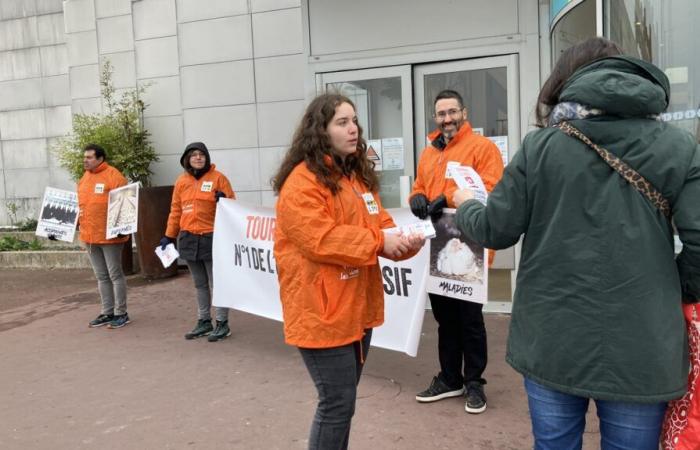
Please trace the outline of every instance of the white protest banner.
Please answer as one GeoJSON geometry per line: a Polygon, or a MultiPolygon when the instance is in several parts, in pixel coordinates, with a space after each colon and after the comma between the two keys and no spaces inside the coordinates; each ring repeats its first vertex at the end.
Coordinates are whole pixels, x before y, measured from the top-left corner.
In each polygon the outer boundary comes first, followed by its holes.
{"type": "Polygon", "coordinates": [[[444,209],[441,218],[434,225],[437,236],[430,241],[430,269],[427,284],[427,292],[483,304],[487,303],[488,272],[487,268],[488,262],[487,250],[482,246],[465,238],[454,223],[455,209],[444,209]]]}
{"type": "Polygon", "coordinates": [[[48,187],[45,190],[42,207],[35,234],[42,237],[54,236],[59,240],[67,242],[73,242],[79,210],[78,204],[77,193],[69,191],[48,187]]]}
{"type": "MultiPolygon", "coordinates": [[[[281,321],[282,313],[276,269],[273,251],[275,223],[274,209],[248,205],[232,199],[221,199],[217,206],[213,250],[214,289],[213,305],[226,307],[281,321]]],[[[427,297],[425,283],[427,272],[428,250],[426,245],[419,254],[406,261],[396,262],[379,258],[385,293],[385,324],[373,331],[372,345],[404,352],[412,356],[416,355],[427,297]]],[[[389,211],[399,225],[416,221],[408,209],[389,211]]]]}
{"type": "Polygon", "coordinates": [[[111,239],[120,235],[125,235],[137,232],[138,216],[138,196],[140,183],[132,183],[125,186],[109,191],[106,238],[111,239]]]}

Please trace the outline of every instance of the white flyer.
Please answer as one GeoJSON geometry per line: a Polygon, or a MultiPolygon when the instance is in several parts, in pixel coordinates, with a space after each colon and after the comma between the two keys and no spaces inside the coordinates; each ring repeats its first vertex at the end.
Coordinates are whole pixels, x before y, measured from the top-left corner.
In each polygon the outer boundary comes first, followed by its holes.
{"type": "Polygon", "coordinates": [[[138,218],[138,198],[140,183],[136,182],[109,191],[107,221],[106,238],[111,239],[121,235],[131,234],[137,232],[138,218]]]}
{"type": "Polygon", "coordinates": [[[168,268],[179,256],[179,253],[175,247],[173,243],[169,243],[163,251],[161,246],[156,247],[155,252],[163,264],[164,268],[168,268]]]}
{"type": "Polygon", "coordinates": [[[397,234],[400,233],[404,235],[416,234],[420,234],[427,239],[435,238],[435,230],[431,220],[424,220],[415,222],[391,228],[385,229],[384,231],[397,234]]]}
{"type": "Polygon", "coordinates": [[[404,170],[404,149],[403,138],[398,138],[386,138],[381,140],[381,147],[383,162],[382,161],[383,170],[404,170]]]}
{"type": "Polygon", "coordinates": [[[50,187],[46,187],[43,200],[42,207],[35,234],[42,237],[54,236],[58,240],[68,242],[73,242],[79,211],[77,193],[50,187]]]}
{"type": "Polygon", "coordinates": [[[471,189],[474,193],[474,198],[485,205],[487,197],[487,192],[482,180],[476,171],[472,167],[468,166],[448,165],[447,169],[450,173],[450,176],[457,185],[459,189],[471,189]]]}

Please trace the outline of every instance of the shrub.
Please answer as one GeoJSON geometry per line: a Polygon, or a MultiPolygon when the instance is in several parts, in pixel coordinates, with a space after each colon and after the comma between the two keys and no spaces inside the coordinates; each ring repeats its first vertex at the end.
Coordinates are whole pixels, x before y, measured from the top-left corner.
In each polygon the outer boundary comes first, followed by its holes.
{"type": "Polygon", "coordinates": [[[97,144],[106,149],[108,162],[119,170],[132,182],[141,182],[142,186],[150,186],[150,164],[159,159],[149,139],[150,133],[143,127],[143,112],[147,106],[139,98],[147,90],[147,85],[125,91],[117,101],[112,79],[113,69],[110,62],[106,59],[100,76],[101,94],[106,110],[106,114],[73,114],[72,135],[61,139],[52,149],[62,167],[68,171],[74,180],[79,180],[83,174],[83,148],[90,143],[97,144]]]}

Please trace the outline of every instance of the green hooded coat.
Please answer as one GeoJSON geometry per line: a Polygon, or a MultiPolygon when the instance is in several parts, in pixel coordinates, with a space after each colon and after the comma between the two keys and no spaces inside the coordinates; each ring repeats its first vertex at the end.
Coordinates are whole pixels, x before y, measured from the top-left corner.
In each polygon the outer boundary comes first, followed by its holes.
{"type": "Polygon", "coordinates": [[[552,127],[530,132],[484,206],[472,199],[459,206],[456,224],[468,236],[489,248],[500,249],[514,245],[524,233],[506,359],[517,371],[543,385],[570,394],[605,400],[639,402],[660,402],[680,397],[685,392],[688,373],[687,344],[680,300],[697,301],[700,296],[700,150],[693,136],[670,124],[647,118],[667,109],[670,85],[665,75],[654,65],[627,56],[600,59],[578,70],[565,84],[559,101],[575,102],[605,111],[604,115],[570,122],[594,142],[615,154],[649,180],[671,203],[674,223],[685,248],[674,262],[673,230],[667,218],[588,146],[552,127]]]}

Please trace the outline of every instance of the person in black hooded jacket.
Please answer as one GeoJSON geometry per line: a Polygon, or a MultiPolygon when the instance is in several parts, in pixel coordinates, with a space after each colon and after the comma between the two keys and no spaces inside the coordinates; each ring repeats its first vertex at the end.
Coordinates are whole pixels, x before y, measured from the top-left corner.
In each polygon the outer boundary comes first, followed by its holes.
{"type": "Polygon", "coordinates": [[[187,340],[209,335],[208,340],[212,342],[228,337],[231,333],[228,323],[228,308],[216,307],[216,327],[212,327],[211,314],[211,290],[213,285],[212,258],[212,249],[216,204],[221,197],[236,199],[228,179],[211,164],[209,153],[205,143],[195,142],[187,146],[180,160],[181,164],[185,170],[179,177],[175,183],[165,236],[161,239],[160,244],[163,249],[177,238],[180,257],[185,260],[193,277],[197,294],[198,308],[198,320],[194,329],[185,335],[187,340]]]}

